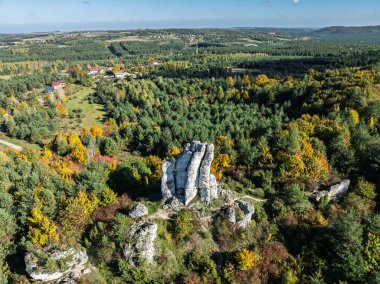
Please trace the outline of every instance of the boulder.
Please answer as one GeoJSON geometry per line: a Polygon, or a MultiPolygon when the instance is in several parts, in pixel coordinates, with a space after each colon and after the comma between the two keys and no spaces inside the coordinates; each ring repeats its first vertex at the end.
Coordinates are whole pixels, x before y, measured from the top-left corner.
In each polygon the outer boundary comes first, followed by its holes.
{"type": "Polygon", "coordinates": [[[29,253],[25,256],[25,260],[26,270],[29,275],[34,281],[49,282],[54,281],[58,282],[63,281],[66,279],[77,279],[81,277],[87,269],[86,264],[88,261],[88,257],[85,250],[78,250],[73,248],[69,248],[65,250],[54,248],[49,249],[51,250],[40,250],[29,253]]]}
{"type": "Polygon", "coordinates": [[[135,219],[136,218],[140,218],[144,216],[148,215],[148,208],[144,205],[140,203],[138,203],[132,210],[129,214],[130,217],[135,219]]]}
{"type": "Polygon", "coordinates": [[[142,221],[132,226],[128,238],[129,241],[126,245],[124,249],[124,255],[131,265],[136,266],[142,261],[149,263],[153,262],[155,252],[154,245],[154,241],[156,237],[157,229],[158,228],[157,224],[146,221],[142,221]]]}
{"type": "Polygon", "coordinates": [[[177,157],[174,170],[172,162],[165,160],[162,165],[162,171],[161,188],[163,199],[168,200],[174,196],[180,201],[187,206],[199,193],[202,203],[209,204],[211,200],[217,198],[218,184],[214,175],[211,174],[211,166],[214,156],[214,146],[211,144],[202,143],[198,141],[184,144],[182,153],[177,157]],[[174,186],[172,186],[172,180],[175,180],[174,186]]]}

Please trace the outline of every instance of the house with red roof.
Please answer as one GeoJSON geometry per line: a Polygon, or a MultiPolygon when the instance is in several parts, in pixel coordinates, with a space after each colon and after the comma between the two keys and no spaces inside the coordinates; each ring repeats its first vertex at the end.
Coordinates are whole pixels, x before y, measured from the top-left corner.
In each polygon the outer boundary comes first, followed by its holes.
{"type": "Polygon", "coordinates": [[[103,71],[100,67],[91,67],[93,68],[89,68],[88,73],[88,75],[97,76],[102,75],[104,73],[104,69],[103,71]]]}
{"type": "Polygon", "coordinates": [[[56,81],[51,83],[51,87],[55,89],[54,90],[58,89],[58,88],[62,87],[62,88],[66,86],[66,82],[63,80],[59,80],[61,81],[56,81]]]}

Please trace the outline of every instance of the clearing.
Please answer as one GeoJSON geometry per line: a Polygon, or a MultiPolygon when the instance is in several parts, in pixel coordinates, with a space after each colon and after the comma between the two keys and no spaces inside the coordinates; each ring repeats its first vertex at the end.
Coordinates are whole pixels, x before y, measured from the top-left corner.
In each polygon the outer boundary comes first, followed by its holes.
{"type": "Polygon", "coordinates": [[[94,93],[93,89],[89,87],[81,87],[77,92],[72,95],[68,96],[67,101],[63,104],[67,111],[66,117],[61,120],[61,130],[65,132],[75,131],[76,132],[80,132],[84,128],[90,128],[94,125],[102,126],[106,115],[106,113],[102,105],[98,104],[93,104],[89,103],[88,99],[88,95],[94,93]]]}

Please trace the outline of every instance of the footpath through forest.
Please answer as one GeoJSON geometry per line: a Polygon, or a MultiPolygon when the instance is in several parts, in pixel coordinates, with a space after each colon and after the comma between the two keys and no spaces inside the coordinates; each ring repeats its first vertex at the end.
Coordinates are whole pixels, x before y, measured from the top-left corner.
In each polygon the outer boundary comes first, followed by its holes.
{"type": "Polygon", "coordinates": [[[16,150],[18,151],[22,151],[23,149],[23,147],[19,146],[9,142],[5,141],[1,139],[0,140],[0,144],[2,144],[6,146],[16,150]]]}

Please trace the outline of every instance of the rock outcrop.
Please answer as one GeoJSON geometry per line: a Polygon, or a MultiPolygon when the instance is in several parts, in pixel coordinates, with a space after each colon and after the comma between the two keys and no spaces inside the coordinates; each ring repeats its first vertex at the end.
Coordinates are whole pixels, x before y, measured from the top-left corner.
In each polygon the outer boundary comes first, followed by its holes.
{"type": "Polygon", "coordinates": [[[211,200],[217,198],[218,185],[215,176],[211,174],[211,166],[214,156],[214,148],[213,144],[201,143],[196,141],[191,143],[186,143],[183,147],[183,151],[177,158],[175,163],[171,160],[165,160],[162,164],[162,173],[161,188],[163,199],[168,200],[174,197],[178,198],[186,206],[199,194],[201,199],[205,204],[209,204],[211,200]]]}
{"type": "Polygon", "coordinates": [[[164,211],[165,210],[169,209],[175,211],[180,211],[184,205],[180,202],[178,198],[174,197],[169,200],[168,201],[163,207],[164,211]]]}
{"type": "Polygon", "coordinates": [[[128,237],[128,241],[124,249],[124,255],[131,265],[136,266],[142,261],[149,263],[153,262],[155,252],[154,245],[154,241],[156,237],[157,229],[158,228],[157,224],[146,221],[142,221],[132,226],[128,237]]]}
{"type": "Polygon", "coordinates": [[[329,201],[332,201],[337,202],[342,196],[346,194],[349,188],[350,182],[350,180],[346,179],[338,183],[329,187],[324,190],[318,191],[313,192],[307,195],[311,198],[315,200],[318,202],[327,195],[329,201]]]}
{"type": "Polygon", "coordinates": [[[140,203],[138,203],[132,210],[129,214],[130,217],[136,219],[136,218],[140,218],[144,216],[148,215],[148,208],[144,205],[140,203]]]}
{"type": "Polygon", "coordinates": [[[328,194],[329,200],[336,201],[337,201],[348,191],[350,183],[350,180],[346,179],[344,180],[343,180],[339,183],[330,187],[328,190],[328,194]]]}
{"type": "Polygon", "coordinates": [[[167,200],[173,197],[175,193],[175,182],[173,173],[175,165],[174,161],[170,160],[164,160],[162,164],[162,172],[161,187],[162,195],[164,200],[167,200]]]}
{"type": "Polygon", "coordinates": [[[241,228],[244,229],[249,225],[252,219],[252,215],[254,214],[254,207],[251,203],[241,200],[237,200],[232,207],[227,208],[226,212],[226,216],[227,220],[233,224],[235,224],[241,228]],[[237,212],[236,214],[237,209],[241,210],[243,214],[244,215],[239,218],[237,216],[237,212]]]}
{"type": "Polygon", "coordinates": [[[58,283],[64,281],[69,281],[69,279],[75,280],[86,274],[91,273],[91,270],[86,265],[88,261],[88,257],[85,250],[77,250],[73,248],[66,249],[68,250],[56,249],[51,249],[48,251],[42,250],[29,253],[25,256],[26,271],[34,281],[48,282],[55,281],[58,283]]]}

